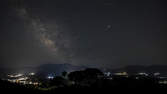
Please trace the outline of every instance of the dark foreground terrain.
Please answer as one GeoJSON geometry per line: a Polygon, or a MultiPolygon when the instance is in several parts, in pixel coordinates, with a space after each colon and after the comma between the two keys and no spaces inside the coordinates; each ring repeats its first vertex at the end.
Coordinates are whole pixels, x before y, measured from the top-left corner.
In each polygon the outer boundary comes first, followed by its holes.
{"type": "Polygon", "coordinates": [[[62,73],[62,76],[58,76],[52,79],[46,81],[40,82],[43,84],[39,85],[27,85],[15,83],[12,83],[4,80],[0,80],[0,89],[1,91],[10,92],[33,93],[31,94],[38,93],[45,93],[52,94],[57,92],[58,91],[64,92],[64,91],[68,90],[72,91],[83,89],[95,90],[96,91],[104,89],[108,91],[119,90],[140,90],[150,90],[167,89],[167,84],[163,83],[159,83],[161,80],[156,77],[133,75],[129,76],[119,75],[121,76],[115,75],[109,76],[105,76],[100,70],[96,69],[87,69],[80,71],[76,71],[72,72],[67,75],[67,73],[62,73]]]}

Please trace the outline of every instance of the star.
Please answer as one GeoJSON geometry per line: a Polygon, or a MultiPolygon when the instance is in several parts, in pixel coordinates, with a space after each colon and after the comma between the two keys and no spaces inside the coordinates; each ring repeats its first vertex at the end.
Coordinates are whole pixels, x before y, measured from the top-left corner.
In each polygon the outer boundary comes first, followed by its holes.
{"type": "Polygon", "coordinates": [[[105,31],[111,31],[112,27],[112,25],[107,25],[105,29],[105,31]]]}

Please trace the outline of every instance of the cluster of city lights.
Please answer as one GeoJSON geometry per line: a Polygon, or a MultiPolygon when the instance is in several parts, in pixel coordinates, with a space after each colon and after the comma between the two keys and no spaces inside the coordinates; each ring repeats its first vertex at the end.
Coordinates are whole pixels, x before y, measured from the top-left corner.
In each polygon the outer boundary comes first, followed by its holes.
{"type": "Polygon", "coordinates": [[[29,75],[26,75],[18,73],[18,74],[7,75],[8,77],[7,81],[14,83],[25,84],[38,85],[39,85],[39,82],[35,82],[31,81],[32,79],[31,80],[29,76],[33,76],[36,74],[34,73],[29,73],[29,75]]]}
{"type": "MultiPolygon", "coordinates": [[[[136,75],[135,79],[137,79],[137,80],[141,78],[139,77],[149,77],[153,76],[159,78],[159,79],[158,83],[161,84],[167,84],[167,77],[166,76],[162,76],[161,73],[157,72],[150,74],[144,72],[140,72],[135,74],[136,75]]],[[[107,78],[108,79],[112,79],[112,76],[115,75],[116,76],[129,77],[129,74],[126,72],[118,72],[114,73],[108,72],[106,72],[104,73],[107,78]]]]}
{"type": "MultiPolygon", "coordinates": [[[[41,83],[34,81],[33,80],[32,76],[33,78],[36,74],[32,72],[33,73],[28,73],[27,75],[19,73],[17,74],[13,74],[7,75],[8,77],[7,81],[14,83],[25,84],[34,85],[38,85],[41,83]]],[[[140,72],[135,74],[136,75],[135,78],[136,79],[138,80],[139,79],[142,77],[150,77],[151,75],[160,79],[158,82],[160,84],[167,84],[167,78],[166,76],[162,76],[159,72],[157,72],[150,74],[144,72],[140,72]]],[[[114,73],[108,72],[103,73],[105,74],[106,79],[108,79],[112,80],[114,75],[117,76],[128,77],[126,78],[131,77],[129,76],[131,75],[126,72],[118,72],[114,73]]],[[[54,79],[55,75],[53,74],[48,74],[48,76],[46,76],[46,79],[50,80],[54,79]]]]}

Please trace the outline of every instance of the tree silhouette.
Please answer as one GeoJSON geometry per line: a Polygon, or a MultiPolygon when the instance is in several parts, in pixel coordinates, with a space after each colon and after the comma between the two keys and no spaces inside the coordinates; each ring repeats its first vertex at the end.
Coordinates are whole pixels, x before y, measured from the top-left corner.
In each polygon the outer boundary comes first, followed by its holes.
{"type": "Polygon", "coordinates": [[[63,70],[62,75],[65,79],[67,75],[67,73],[68,72],[64,71],[63,70]]]}
{"type": "Polygon", "coordinates": [[[99,69],[93,68],[88,68],[86,69],[81,71],[77,71],[71,72],[68,76],[69,80],[74,81],[76,85],[80,85],[89,86],[94,83],[101,77],[103,76],[103,74],[99,69]]]}

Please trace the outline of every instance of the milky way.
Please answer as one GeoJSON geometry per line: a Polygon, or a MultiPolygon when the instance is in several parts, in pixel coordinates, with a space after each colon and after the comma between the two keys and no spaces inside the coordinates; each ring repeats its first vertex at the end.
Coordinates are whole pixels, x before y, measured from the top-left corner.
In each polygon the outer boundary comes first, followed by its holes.
{"type": "Polygon", "coordinates": [[[54,30],[49,30],[51,29],[46,27],[48,27],[48,25],[43,23],[40,19],[40,18],[35,15],[31,14],[26,8],[22,7],[23,8],[16,8],[15,10],[19,18],[20,17],[23,21],[25,26],[26,31],[33,33],[34,37],[37,39],[38,39],[42,46],[44,46],[49,50],[50,50],[51,53],[49,54],[53,54],[55,57],[56,58],[61,59],[63,61],[69,61],[73,55],[74,53],[70,50],[72,50],[71,47],[70,36],[68,36],[62,33],[66,31],[61,31],[61,28],[57,28],[59,27],[58,24],[52,24],[52,25],[54,28],[54,30]]]}

